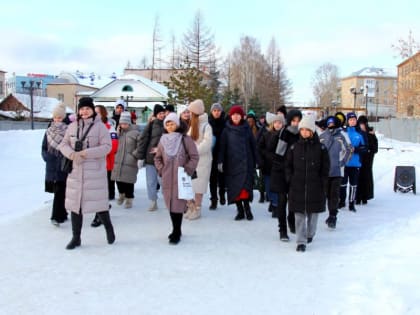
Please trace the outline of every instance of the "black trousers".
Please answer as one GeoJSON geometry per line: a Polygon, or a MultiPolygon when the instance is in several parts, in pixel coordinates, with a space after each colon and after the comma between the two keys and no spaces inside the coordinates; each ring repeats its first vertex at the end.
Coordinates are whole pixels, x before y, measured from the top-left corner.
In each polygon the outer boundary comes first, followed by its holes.
{"type": "Polygon", "coordinates": [[[340,190],[342,179],[341,177],[329,177],[327,182],[326,193],[328,209],[330,215],[336,216],[338,211],[337,212],[339,202],[340,200],[340,190]]]}
{"type": "Polygon", "coordinates": [[[341,202],[345,202],[347,194],[347,187],[348,181],[350,185],[349,194],[349,202],[354,202],[359,178],[359,168],[355,167],[345,167],[344,172],[344,177],[342,178],[340,192],[340,200],[341,202]]]}
{"type": "Polygon", "coordinates": [[[112,171],[107,171],[108,185],[108,191],[109,199],[111,200],[115,198],[115,181],[111,180],[111,175],[112,171]]]}
{"type": "Polygon", "coordinates": [[[65,208],[65,200],[66,182],[64,181],[54,182],[54,194],[53,205],[52,209],[51,220],[54,220],[60,223],[64,222],[67,218],[68,217],[67,212],[65,208]]]}
{"type": "Polygon", "coordinates": [[[128,198],[134,198],[134,184],[122,182],[117,181],[116,183],[117,185],[118,190],[120,194],[125,194],[125,197],[128,198]]]}
{"type": "Polygon", "coordinates": [[[210,176],[210,195],[212,200],[218,200],[220,197],[225,195],[225,190],[226,192],[225,185],[225,181],[224,174],[219,172],[217,168],[217,163],[212,162],[212,166],[210,176]],[[218,193],[218,187],[219,189],[219,196],[218,193]]]}

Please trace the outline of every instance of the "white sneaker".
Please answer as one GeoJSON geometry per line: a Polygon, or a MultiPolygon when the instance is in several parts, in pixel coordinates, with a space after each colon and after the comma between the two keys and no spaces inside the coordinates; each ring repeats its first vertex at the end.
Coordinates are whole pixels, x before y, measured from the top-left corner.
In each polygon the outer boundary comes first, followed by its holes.
{"type": "Polygon", "coordinates": [[[51,222],[54,226],[59,227],[60,225],[61,224],[57,221],[53,219],[52,218],[51,222]]]}
{"type": "Polygon", "coordinates": [[[148,211],[156,211],[158,209],[157,205],[157,201],[155,200],[156,201],[152,201],[149,208],[148,207],[148,211]]]}

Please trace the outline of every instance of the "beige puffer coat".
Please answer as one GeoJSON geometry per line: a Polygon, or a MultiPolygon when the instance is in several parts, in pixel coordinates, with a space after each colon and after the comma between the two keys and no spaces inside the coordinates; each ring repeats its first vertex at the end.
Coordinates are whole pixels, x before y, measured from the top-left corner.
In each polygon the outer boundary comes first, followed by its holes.
{"type": "Polygon", "coordinates": [[[106,155],[110,152],[112,145],[108,130],[101,120],[99,116],[95,116],[94,120],[91,118],[78,120],[70,124],[60,145],[59,148],[63,155],[69,158],[74,149],[77,133],[78,126],[80,125],[79,140],[93,121],[93,125],[83,143],[83,149],[86,153],[86,158],[79,164],[73,162],[73,171],[68,175],[67,180],[65,206],[68,211],[79,213],[80,209],[82,213],[96,212],[108,210],[109,205],[108,198],[108,189],[106,163],[106,155]]]}
{"type": "MultiPolygon", "coordinates": [[[[199,116],[199,138],[195,142],[199,156],[199,162],[196,170],[197,172],[197,178],[192,180],[193,192],[203,194],[207,192],[207,186],[208,188],[212,162],[212,151],[213,133],[211,125],[208,122],[208,115],[205,113],[199,116]]],[[[190,135],[190,129],[187,134],[190,135]]]]}
{"type": "Polygon", "coordinates": [[[111,179],[116,181],[133,184],[137,182],[138,164],[137,162],[140,157],[140,154],[138,150],[141,135],[136,126],[130,126],[128,130],[120,129],[119,134],[119,141],[117,153],[115,159],[114,165],[111,176],[111,179]]]}

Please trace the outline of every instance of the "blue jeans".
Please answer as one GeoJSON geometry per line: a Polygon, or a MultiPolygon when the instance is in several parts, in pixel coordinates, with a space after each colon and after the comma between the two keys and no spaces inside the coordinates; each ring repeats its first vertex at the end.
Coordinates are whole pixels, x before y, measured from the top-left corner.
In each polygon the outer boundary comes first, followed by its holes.
{"type": "Polygon", "coordinates": [[[277,207],[278,203],[278,193],[275,193],[271,192],[270,187],[270,175],[264,175],[264,178],[265,190],[268,196],[268,198],[272,206],[277,207]]]}
{"type": "Polygon", "coordinates": [[[146,167],[146,183],[147,187],[148,199],[151,201],[156,201],[158,197],[157,196],[157,186],[158,182],[160,185],[160,179],[158,176],[157,171],[154,165],[152,165],[146,164],[145,169],[146,167]]]}

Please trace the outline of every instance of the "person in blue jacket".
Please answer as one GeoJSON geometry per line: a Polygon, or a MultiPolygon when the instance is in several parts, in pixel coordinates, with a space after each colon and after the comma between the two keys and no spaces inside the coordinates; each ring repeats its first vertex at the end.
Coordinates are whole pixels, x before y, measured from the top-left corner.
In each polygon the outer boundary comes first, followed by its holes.
{"type": "Polygon", "coordinates": [[[347,115],[347,128],[345,129],[351,142],[353,149],[353,153],[350,159],[345,166],[344,171],[344,175],[341,183],[340,192],[340,197],[339,208],[344,208],[347,192],[347,187],[349,182],[349,199],[348,197],[350,211],[356,212],[355,204],[355,200],[357,188],[359,173],[361,165],[361,156],[366,150],[366,144],[363,136],[356,127],[357,125],[357,115],[353,112],[349,112],[347,115]]]}

